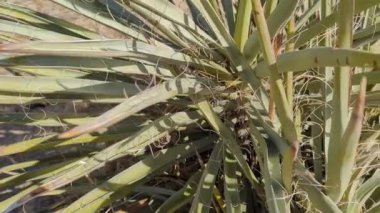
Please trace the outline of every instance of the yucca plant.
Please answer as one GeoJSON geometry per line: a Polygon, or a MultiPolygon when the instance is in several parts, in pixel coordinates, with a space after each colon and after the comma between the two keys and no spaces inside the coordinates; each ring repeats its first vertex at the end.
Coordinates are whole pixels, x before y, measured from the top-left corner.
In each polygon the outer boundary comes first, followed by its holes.
{"type": "Polygon", "coordinates": [[[0,3],[0,65],[12,74],[0,76],[0,103],[9,106],[22,106],[23,112],[1,113],[1,122],[10,125],[36,126],[45,131],[28,139],[0,147],[2,163],[0,187],[3,199],[0,203],[0,212],[9,212],[41,198],[49,198],[52,204],[38,211],[86,212],[121,210],[132,212],[146,211],[165,212],[350,212],[380,212],[379,130],[380,72],[380,51],[378,39],[380,35],[379,0],[280,0],[219,0],[190,0],[179,2],[189,7],[187,11],[177,6],[179,1],[153,0],[50,0],[123,34],[127,39],[109,39],[104,35],[65,20],[7,2],[0,3]],[[63,106],[88,104],[81,112],[67,109],[63,106]],[[27,111],[34,106],[47,106],[44,110],[27,111]]]}

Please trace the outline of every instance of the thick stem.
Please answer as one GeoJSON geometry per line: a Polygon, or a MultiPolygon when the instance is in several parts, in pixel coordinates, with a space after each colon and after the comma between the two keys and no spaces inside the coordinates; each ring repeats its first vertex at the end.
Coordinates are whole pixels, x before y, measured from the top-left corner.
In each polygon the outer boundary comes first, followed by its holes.
{"type": "Polygon", "coordinates": [[[265,18],[263,9],[260,0],[252,0],[252,6],[254,17],[256,24],[259,36],[265,62],[268,66],[270,71],[270,87],[277,110],[277,114],[281,124],[281,129],[283,134],[285,138],[290,144],[290,149],[287,150],[284,156],[282,164],[282,176],[285,187],[290,194],[292,190],[292,180],[293,162],[297,155],[299,142],[297,135],[295,124],[294,124],[290,107],[286,95],[282,80],[280,76],[276,61],[275,53],[272,47],[270,34],[265,18]]]}
{"type": "Polygon", "coordinates": [[[264,57],[264,59],[270,70],[270,79],[271,91],[273,94],[274,100],[276,105],[279,118],[285,138],[293,145],[298,144],[298,140],[295,126],[292,117],[282,80],[281,80],[278,68],[276,62],[276,58],[272,46],[269,32],[260,0],[252,0],[252,4],[253,12],[257,27],[258,32],[260,37],[260,41],[264,57]]]}
{"type": "MultiPolygon", "coordinates": [[[[290,110],[291,108],[291,113],[293,117],[293,73],[294,72],[288,72],[286,73],[285,74],[285,82],[286,94],[289,105],[290,110]]],[[[287,34],[288,41],[286,47],[286,51],[289,52],[294,51],[295,47],[295,45],[294,40],[291,39],[295,32],[295,18],[296,17],[292,16],[288,23],[287,34]]]]}
{"type": "MultiPolygon", "coordinates": [[[[341,140],[348,121],[349,92],[350,90],[350,66],[342,66],[335,69],[334,83],[333,102],[332,128],[331,133],[331,140],[329,146],[327,173],[327,180],[326,182],[328,195],[335,201],[339,201],[341,198],[345,190],[345,186],[341,184],[340,171],[337,171],[340,165],[336,165],[338,154],[344,145],[341,140]]],[[[339,48],[350,48],[352,44],[354,8],[355,0],[341,0],[339,4],[338,29],[336,46],[339,48]]]]}

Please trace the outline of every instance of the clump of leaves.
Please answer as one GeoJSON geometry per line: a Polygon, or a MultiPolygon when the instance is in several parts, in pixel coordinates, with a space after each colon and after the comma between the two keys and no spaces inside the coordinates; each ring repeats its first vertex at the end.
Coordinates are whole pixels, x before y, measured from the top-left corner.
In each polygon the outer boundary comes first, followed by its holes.
{"type": "Polygon", "coordinates": [[[23,160],[2,167],[3,178],[0,183],[5,198],[0,204],[1,212],[9,212],[39,197],[50,196],[57,197],[47,211],[90,212],[110,208],[135,212],[149,208],[159,212],[187,211],[190,206],[190,212],[239,212],[264,209],[270,212],[311,211],[334,212],[378,212],[380,207],[378,158],[380,133],[378,122],[379,86],[379,0],[356,1],[352,0],[281,1],[273,0],[260,1],[256,0],[224,1],[188,0],[189,14],[176,6],[175,2],[164,0],[98,0],[90,1],[68,0],[50,0],[126,35],[129,39],[112,40],[68,21],[12,4],[0,2],[0,65],[14,74],[0,77],[0,103],[8,105],[57,105],[88,103],[91,107],[81,113],[67,111],[1,114],[1,123],[38,126],[49,132],[41,136],[0,147],[0,155],[15,159],[27,155],[23,160]],[[90,111],[95,107],[105,110],[100,113],[90,111]]]}

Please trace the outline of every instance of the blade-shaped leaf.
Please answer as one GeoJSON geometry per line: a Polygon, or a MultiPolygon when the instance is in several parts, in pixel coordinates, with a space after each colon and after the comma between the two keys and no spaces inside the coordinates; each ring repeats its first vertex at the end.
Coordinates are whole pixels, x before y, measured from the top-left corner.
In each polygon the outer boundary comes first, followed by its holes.
{"type": "Polygon", "coordinates": [[[274,141],[274,139],[269,137],[266,141],[262,134],[252,120],[250,118],[249,123],[249,131],[252,137],[257,140],[253,142],[259,145],[255,145],[256,151],[259,158],[260,167],[263,175],[265,192],[266,198],[266,202],[269,212],[274,213],[290,212],[290,202],[288,202],[286,197],[287,193],[283,183],[281,172],[280,158],[280,154],[273,143],[267,143],[267,141],[274,141]]]}
{"type": "Polygon", "coordinates": [[[190,212],[208,212],[210,209],[213,192],[219,169],[220,169],[223,152],[223,142],[218,142],[215,146],[204,169],[197,188],[190,210],[190,212]]]}
{"type": "Polygon", "coordinates": [[[373,175],[367,180],[359,186],[356,192],[353,197],[353,201],[352,199],[348,204],[345,209],[346,212],[360,212],[366,202],[370,197],[375,190],[380,187],[380,170],[377,169],[373,175]]]}
{"type": "Polygon", "coordinates": [[[0,60],[0,65],[12,68],[19,69],[32,68],[40,70],[44,70],[47,69],[46,72],[53,68],[60,69],[74,69],[90,71],[112,73],[132,74],[145,75],[152,75],[166,77],[174,77],[170,70],[164,64],[160,63],[156,64],[148,63],[142,63],[135,61],[130,61],[117,59],[101,58],[72,57],[68,56],[64,57],[54,56],[50,56],[28,55],[30,56],[7,57],[0,60]]]}
{"type": "Polygon", "coordinates": [[[313,208],[317,209],[322,212],[340,213],[342,212],[333,200],[328,196],[323,193],[319,186],[321,185],[319,184],[305,168],[302,168],[302,164],[301,163],[297,161],[296,166],[297,172],[299,176],[299,184],[298,182],[299,187],[307,193],[307,195],[311,202],[313,208]]]}
{"type": "Polygon", "coordinates": [[[242,177],[241,171],[239,169],[236,159],[235,159],[233,154],[228,148],[224,147],[224,179],[225,177],[224,184],[224,193],[225,197],[226,209],[227,212],[235,213],[242,212],[244,208],[244,207],[240,199],[240,181],[242,177]]]}
{"type": "MultiPolygon", "coordinates": [[[[340,66],[365,67],[378,67],[380,63],[380,54],[376,53],[369,52],[357,50],[323,47],[314,48],[306,49],[298,51],[283,53],[277,57],[277,66],[281,68],[279,72],[296,71],[294,72],[301,71],[318,67],[336,67],[340,66]]],[[[256,75],[261,78],[268,76],[269,72],[269,67],[262,62],[257,65],[255,69],[256,75]]]]}
{"type": "Polygon", "coordinates": [[[0,32],[5,32],[17,34],[31,38],[35,39],[44,40],[48,40],[52,41],[61,40],[61,41],[68,40],[79,40],[79,38],[55,32],[40,28],[25,24],[14,22],[12,21],[0,20],[0,32]]]}
{"type": "Polygon", "coordinates": [[[79,159],[72,159],[63,162],[44,167],[44,168],[33,171],[23,173],[11,176],[6,178],[2,178],[0,182],[0,189],[3,189],[7,187],[21,185],[19,184],[37,182],[42,179],[50,177],[63,171],[64,171],[65,167],[65,166],[69,165],[73,162],[75,162],[79,159]]]}
{"type": "Polygon", "coordinates": [[[86,175],[95,170],[104,166],[108,162],[127,155],[132,154],[142,149],[146,146],[160,138],[168,131],[197,122],[201,120],[201,116],[198,111],[192,112],[180,112],[170,115],[165,116],[155,121],[138,132],[128,138],[108,147],[91,157],[84,158],[79,161],[74,162],[66,166],[64,171],[55,175],[47,180],[42,181],[40,185],[34,185],[5,200],[0,203],[0,211],[4,211],[7,209],[14,209],[37,196],[48,191],[50,191],[66,185],[86,175]]]}
{"type": "Polygon", "coordinates": [[[139,92],[139,89],[134,83],[114,82],[80,79],[66,78],[44,77],[16,76],[0,76],[0,93],[14,93],[33,94],[37,94],[71,95],[84,96],[88,95],[95,96],[101,96],[120,97],[133,96],[139,92]]]}
{"type": "Polygon", "coordinates": [[[128,57],[137,60],[143,60],[152,63],[157,63],[161,61],[166,63],[180,65],[188,65],[211,72],[215,72],[223,77],[227,77],[231,75],[225,68],[215,62],[204,59],[195,58],[168,47],[160,47],[151,45],[135,40],[93,40],[89,41],[61,42],[46,42],[40,41],[15,44],[6,44],[0,45],[0,50],[4,52],[13,53],[21,53],[47,55],[66,56],[91,57],[128,57]]]}
{"type": "Polygon", "coordinates": [[[366,90],[366,80],[367,79],[363,78],[360,87],[360,92],[356,100],[356,105],[353,111],[350,119],[342,137],[341,141],[338,141],[339,145],[336,147],[340,150],[340,154],[331,159],[336,160],[329,163],[331,173],[327,177],[326,183],[328,195],[333,197],[334,199],[341,198],[341,197],[347,188],[350,183],[350,181],[355,164],[356,152],[360,137],[364,115],[365,98],[366,90]]]}
{"type": "Polygon", "coordinates": [[[230,149],[242,170],[243,173],[248,180],[252,187],[255,189],[259,196],[262,196],[263,194],[261,186],[257,178],[246,161],[239,146],[236,142],[233,132],[223,123],[207,101],[203,100],[195,99],[196,104],[199,108],[206,119],[213,128],[220,136],[222,140],[227,146],[230,149]]]}
{"type": "Polygon", "coordinates": [[[252,7],[250,0],[241,0],[240,2],[239,0],[239,5],[237,13],[236,23],[234,35],[234,39],[236,43],[240,50],[243,50],[244,47],[248,38],[248,34],[250,26],[252,7]]]}
{"type": "MultiPolygon", "coordinates": [[[[267,21],[268,23],[268,28],[270,35],[271,38],[273,38],[277,31],[286,24],[292,15],[296,8],[297,4],[300,1],[296,0],[290,0],[288,1],[280,1],[276,8],[269,17],[267,21]]],[[[250,35],[244,47],[244,56],[249,60],[247,61],[252,62],[259,52],[260,50],[260,43],[258,31],[257,30],[250,34],[250,35]]]]}
{"type": "Polygon", "coordinates": [[[220,19],[217,13],[210,3],[209,1],[190,0],[202,14],[213,31],[216,35],[220,43],[220,47],[228,47],[224,53],[228,56],[234,67],[244,81],[249,84],[251,88],[260,99],[260,101],[255,102],[255,106],[263,110],[264,112],[267,111],[268,95],[262,87],[261,82],[253,72],[248,62],[239,49],[232,37],[226,29],[223,23],[220,19]]]}
{"type": "Polygon", "coordinates": [[[118,97],[114,98],[110,97],[91,96],[74,97],[70,96],[60,97],[47,97],[43,95],[39,94],[23,94],[15,93],[17,94],[0,95],[0,104],[13,104],[20,105],[37,103],[41,103],[45,104],[47,103],[51,104],[66,103],[83,103],[83,102],[87,103],[110,104],[118,104],[125,101],[125,94],[123,98],[118,97]]]}
{"type": "Polygon", "coordinates": [[[96,136],[86,135],[82,135],[82,136],[70,139],[58,139],[56,134],[51,135],[32,139],[19,142],[4,146],[0,146],[0,156],[12,155],[13,154],[27,152],[42,150],[47,150],[61,147],[70,145],[91,143],[102,142],[109,142],[121,140],[127,138],[133,133],[129,129],[127,133],[113,134],[108,134],[96,136]]]}
{"type": "Polygon", "coordinates": [[[202,173],[203,170],[199,170],[192,175],[181,189],[179,190],[169,198],[156,210],[156,213],[173,213],[181,207],[192,200],[195,192],[196,192],[197,188],[197,186],[201,177],[202,173]]]}
{"type": "Polygon", "coordinates": [[[160,151],[153,156],[149,156],[133,165],[105,182],[100,186],[89,192],[80,198],[65,209],[64,212],[75,212],[79,211],[86,212],[93,212],[105,205],[106,205],[117,198],[117,196],[123,195],[124,196],[130,193],[132,188],[151,174],[164,168],[173,163],[177,160],[186,157],[190,155],[194,155],[196,151],[200,151],[210,145],[210,141],[205,140],[201,140],[196,142],[178,145],[174,147],[160,151]],[[113,196],[118,190],[122,190],[119,195],[113,196]]]}
{"type": "Polygon", "coordinates": [[[210,42],[213,42],[213,39],[198,26],[194,22],[193,18],[185,14],[182,10],[175,6],[170,2],[169,1],[155,0],[154,1],[150,0],[131,0],[131,2],[135,2],[136,4],[140,5],[145,8],[168,20],[181,26],[187,30],[201,36],[206,39],[210,42]]]}
{"type": "Polygon", "coordinates": [[[4,14],[6,17],[10,17],[30,23],[39,27],[43,27],[50,30],[63,34],[69,34],[67,33],[75,34],[88,38],[95,39],[99,39],[102,37],[96,33],[86,29],[84,27],[73,24],[63,19],[56,18],[48,15],[39,13],[24,7],[21,7],[14,4],[4,3],[0,3],[0,14],[4,14]],[[62,31],[67,30],[67,32],[62,31]]]}
{"type": "Polygon", "coordinates": [[[177,95],[184,94],[195,94],[203,90],[202,82],[193,79],[180,78],[168,81],[146,90],[130,98],[98,117],[91,121],[87,123],[74,128],[60,135],[59,138],[69,138],[78,136],[82,134],[89,133],[102,129],[106,128],[138,112],[152,105],[166,100],[172,98],[177,95]]]}
{"type": "Polygon", "coordinates": [[[115,18],[103,7],[99,7],[95,1],[87,1],[67,0],[50,0],[76,12],[82,15],[86,16],[99,22],[114,29],[119,31],[133,38],[137,39],[141,41],[147,42],[147,40],[142,33],[139,32],[115,20],[115,18]]]}

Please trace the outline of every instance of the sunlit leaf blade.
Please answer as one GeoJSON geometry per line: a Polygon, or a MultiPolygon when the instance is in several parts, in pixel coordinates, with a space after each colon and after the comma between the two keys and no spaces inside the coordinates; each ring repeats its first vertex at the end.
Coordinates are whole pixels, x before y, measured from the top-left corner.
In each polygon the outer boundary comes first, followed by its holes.
{"type": "MultiPolygon", "coordinates": [[[[0,184],[0,189],[4,189],[4,188],[12,186],[16,186],[25,183],[31,183],[40,181],[42,179],[50,177],[63,171],[65,167],[73,162],[77,161],[79,159],[72,159],[59,163],[44,167],[44,168],[33,171],[23,173],[15,175],[5,178],[1,179],[0,184]]],[[[0,202],[0,206],[1,208],[1,204],[0,202]]]]}
{"type": "MultiPolygon", "coordinates": [[[[201,39],[189,31],[191,29],[192,32],[197,32],[197,28],[190,28],[195,23],[192,23],[192,19],[184,14],[169,2],[158,1],[154,1],[149,4],[143,1],[131,1],[127,7],[124,3],[119,3],[121,6],[138,14],[150,23],[153,33],[161,34],[163,38],[165,38],[183,49],[187,49],[190,50],[190,45],[192,44],[207,51],[211,50],[207,48],[207,44],[201,39]],[[173,16],[177,16],[179,19],[175,21],[169,14],[164,16],[161,14],[165,13],[173,12],[173,16]],[[186,19],[187,16],[187,23],[183,23],[181,19],[186,19]]],[[[107,3],[110,1],[106,1],[107,3]]]]}
{"type": "Polygon", "coordinates": [[[272,14],[274,10],[278,4],[278,0],[268,0],[268,2],[267,0],[263,6],[264,11],[264,15],[266,18],[270,16],[271,12],[272,14]]]}
{"type": "Polygon", "coordinates": [[[69,138],[78,136],[86,133],[90,133],[98,130],[106,128],[148,107],[154,104],[165,101],[177,95],[185,94],[195,94],[202,91],[204,89],[202,84],[203,83],[194,79],[179,78],[177,79],[168,81],[139,93],[138,95],[133,96],[100,116],[91,121],[87,123],[74,128],[66,132],[59,135],[59,138],[69,138]]]}
{"type": "Polygon", "coordinates": [[[85,151],[79,155],[78,154],[78,153],[73,152],[73,154],[70,153],[64,156],[53,156],[55,155],[49,156],[43,156],[39,158],[25,161],[16,162],[13,164],[8,165],[0,168],[0,172],[4,174],[11,175],[24,174],[31,171],[32,172],[36,171],[40,169],[45,168],[54,164],[58,163],[62,163],[63,161],[74,160],[78,160],[80,156],[80,155],[84,155],[89,153],[85,151]]]}
{"type": "Polygon", "coordinates": [[[319,210],[323,212],[340,213],[342,212],[332,199],[328,196],[323,193],[320,188],[320,183],[318,183],[307,170],[301,167],[301,163],[297,162],[297,166],[296,167],[299,173],[299,180],[300,182],[298,184],[301,189],[305,191],[312,204],[312,207],[319,210]]]}
{"type": "Polygon", "coordinates": [[[0,21],[0,32],[5,32],[17,34],[31,38],[35,39],[44,40],[49,40],[53,41],[60,40],[62,41],[67,40],[79,40],[79,38],[59,33],[36,27],[29,25],[24,24],[11,21],[1,20],[0,21]]]}
{"type": "Polygon", "coordinates": [[[261,2],[258,0],[252,0],[252,5],[254,18],[257,25],[257,30],[265,64],[269,67],[270,75],[269,77],[270,91],[273,98],[273,102],[276,107],[276,114],[281,125],[281,131],[284,137],[291,148],[286,150],[282,164],[282,173],[284,186],[288,191],[290,193],[292,189],[291,184],[292,180],[293,162],[296,158],[299,149],[300,139],[297,133],[297,128],[293,116],[292,109],[286,94],[282,79],[279,72],[279,67],[277,64],[276,53],[274,52],[268,25],[265,18],[261,2]]]}
{"type": "Polygon", "coordinates": [[[202,173],[203,170],[199,170],[192,175],[181,189],[179,190],[169,198],[155,211],[158,213],[172,213],[174,212],[184,205],[192,200],[195,192],[196,192],[197,188],[197,186],[201,177],[202,173]]]}
{"type": "Polygon", "coordinates": [[[157,15],[151,11],[139,6],[132,2],[127,6],[122,2],[114,4],[116,3],[114,1],[104,0],[100,0],[105,6],[109,7],[111,11],[116,11],[120,12],[125,9],[132,11],[143,20],[144,25],[148,26],[151,31],[150,34],[155,34],[162,38],[179,47],[185,49],[190,49],[190,46],[184,40],[185,36],[181,37],[177,36],[172,30],[175,28],[170,29],[170,22],[157,15]]]}
{"type": "Polygon", "coordinates": [[[7,67],[18,69],[39,69],[42,74],[45,70],[47,76],[50,69],[74,69],[90,71],[87,74],[95,72],[113,73],[117,73],[129,75],[129,74],[144,75],[152,75],[166,77],[172,77],[173,75],[170,70],[170,69],[159,63],[160,65],[149,63],[142,63],[135,61],[122,60],[118,59],[100,58],[73,57],[69,56],[64,57],[54,56],[48,56],[28,55],[30,56],[6,57],[0,60],[0,65],[7,67]]]}
{"type": "Polygon", "coordinates": [[[278,134],[271,124],[266,121],[264,117],[260,116],[260,114],[257,109],[251,107],[245,111],[247,112],[247,113],[249,117],[248,121],[249,123],[249,130],[250,134],[256,137],[261,138],[261,137],[270,139],[269,141],[276,147],[280,154],[284,156],[291,147],[289,143],[287,143],[285,139],[278,134]]]}
{"type": "MultiPolygon", "coordinates": [[[[292,0],[288,1],[280,1],[276,8],[269,17],[267,21],[268,23],[268,28],[271,38],[273,38],[277,31],[286,24],[295,10],[298,2],[298,0],[292,0]]],[[[252,62],[259,52],[260,50],[260,44],[258,35],[259,35],[257,30],[255,30],[249,37],[244,47],[244,56],[249,60],[247,61],[252,62]]]]}
{"type": "Polygon", "coordinates": [[[137,39],[141,41],[147,42],[147,40],[142,33],[135,30],[121,23],[116,21],[108,12],[106,8],[102,8],[97,5],[96,6],[97,2],[91,1],[86,1],[66,0],[50,0],[76,12],[83,15],[95,20],[103,24],[121,32],[133,38],[137,39]]]}
{"type": "Polygon", "coordinates": [[[240,171],[236,160],[230,150],[225,147],[224,148],[224,179],[225,177],[224,189],[225,201],[226,207],[225,207],[227,212],[242,212],[244,208],[242,202],[241,204],[240,196],[239,191],[240,193],[240,182],[242,178],[242,176],[241,171],[240,171]]]}
{"type": "Polygon", "coordinates": [[[46,104],[47,103],[52,104],[65,103],[69,102],[72,103],[81,103],[85,102],[89,103],[108,104],[118,104],[126,100],[125,95],[121,98],[122,97],[114,97],[116,98],[108,97],[97,97],[93,95],[88,96],[76,97],[58,97],[47,97],[43,95],[39,94],[25,94],[15,93],[17,94],[12,93],[14,94],[0,95],[0,104],[13,104],[20,105],[38,103],[46,104]]]}
{"type": "MultiPolygon", "coordinates": [[[[52,113],[30,112],[26,112],[18,113],[14,113],[0,114],[0,123],[5,124],[5,123],[10,124],[21,124],[35,126],[64,127],[83,124],[93,119],[96,114],[92,113],[84,114],[86,113],[52,113]]],[[[126,120],[129,121],[122,124],[122,128],[128,127],[128,129],[133,130],[137,127],[146,123],[147,119],[144,114],[138,115],[137,114],[126,120]]]]}
{"type": "Polygon", "coordinates": [[[21,7],[14,4],[0,3],[0,14],[4,14],[8,18],[10,17],[27,22],[39,27],[43,27],[52,31],[59,32],[62,34],[71,34],[72,36],[79,35],[76,37],[82,36],[87,38],[98,39],[102,37],[98,34],[84,28],[84,27],[73,24],[63,19],[56,18],[45,14],[42,14],[24,7],[21,7]]]}
{"type": "Polygon", "coordinates": [[[65,171],[54,176],[46,180],[42,181],[40,185],[34,185],[24,190],[12,197],[0,202],[0,211],[4,211],[6,209],[14,209],[36,196],[45,192],[53,190],[66,185],[105,165],[104,163],[117,159],[126,155],[136,153],[151,143],[160,138],[168,132],[177,128],[192,124],[201,120],[201,116],[198,112],[194,111],[192,112],[179,112],[174,114],[170,114],[159,119],[158,119],[138,132],[126,139],[118,142],[101,151],[92,157],[87,157],[67,165],[65,171]]]}
{"type": "Polygon", "coordinates": [[[239,74],[243,81],[249,84],[251,88],[257,95],[262,100],[255,102],[255,107],[259,107],[265,112],[267,109],[268,99],[268,95],[262,87],[261,82],[253,72],[248,62],[239,49],[235,42],[233,38],[226,29],[224,25],[217,14],[217,13],[210,3],[211,2],[206,1],[192,0],[193,3],[202,14],[211,28],[215,33],[222,47],[230,47],[225,50],[224,54],[226,54],[230,60],[235,69],[239,74]]]}
{"type": "Polygon", "coordinates": [[[8,174],[12,172],[20,170],[24,170],[26,168],[35,166],[39,164],[41,162],[38,160],[33,160],[29,161],[21,162],[6,166],[0,168],[0,172],[5,173],[3,174],[8,174]]]}
{"type": "MultiPolygon", "coordinates": [[[[198,52],[202,54],[210,55],[209,57],[219,61],[224,59],[216,51],[209,47],[208,43],[215,44],[214,38],[212,38],[199,27],[195,23],[192,17],[188,15],[168,1],[163,1],[137,0],[135,1],[131,1],[127,7],[132,11],[137,13],[149,21],[154,34],[164,34],[164,38],[168,38],[169,40],[174,39],[173,44],[176,44],[181,47],[186,52],[198,54],[198,52]],[[158,27],[161,31],[156,31],[158,27]]],[[[125,7],[125,4],[120,4],[125,7]]]]}
{"type": "Polygon", "coordinates": [[[53,94],[57,96],[60,95],[64,95],[91,96],[95,97],[97,96],[124,97],[133,96],[139,92],[139,88],[133,83],[115,82],[92,80],[82,79],[65,78],[43,77],[17,76],[19,77],[11,76],[1,76],[0,81],[0,91],[4,94],[10,93],[33,94],[42,95],[53,94]]]}
{"type": "MultiPolygon", "coordinates": [[[[341,66],[364,67],[371,67],[375,68],[379,66],[380,62],[380,54],[365,51],[346,49],[344,49],[323,47],[319,47],[284,53],[278,56],[277,61],[278,67],[281,67],[280,72],[292,71],[296,72],[318,67],[336,67],[341,66]]],[[[257,65],[255,69],[256,75],[261,78],[268,76],[269,70],[266,64],[262,62],[257,65]]]]}
{"type": "MultiPolygon", "coordinates": [[[[142,7],[143,7],[154,12],[161,17],[162,17],[173,23],[177,24],[190,32],[194,33],[210,41],[214,40],[198,26],[196,24],[191,16],[187,15],[180,9],[174,6],[171,2],[159,0],[151,1],[153,0],[131,0],[131,2],[134,2],[142,7]]],[[[183,32],[182,30],[178,29],[177,28],[178,32],[183,32]]],[[[186,35],[189,36],[191,35],[186,35]]]]}
{"type": "Polygon", "coordinates": [[[153,156],[149,156],[133,165],[105,182],[101,185],[80,198],[65,209],[64,212],[75,212],[79,211],[90,212],[94,211],[111,202],[116,198],[111,196],[121,189],[121,194],[125,196],[129,193],[136,183],[145,179],[148,175],[160,170],[171,164],[177,160],[195,154],[196,150],[200,151],[210,145],[210,141],[205,140],[201,140],[196,142],[179,145],[169,149],[163,150],[153,156]]]}
{"type": "Polygon", "coordinates": [[[215,146],[204,169],[197,188],[191,207],[190,212],[208,212],[210,209],[213,191],[215,183],[220,166],[223,153],[223,142],[218,142],[215,146]]]}
{"type": "Polygon", "coordinates": [[[51,212],[142,211],[170,212],[195,211],[198,207],[207,212],[320,212],[380,212],[380,195],[378,163],[379,146],[380,64],[380,33],[379,0],[322,0],[310,1],[288,0],[73,0],[27,1],[8,0],[0,2],[0,157],[4,159],[0,164],[0,212],[29,211],[41,199],[53,204],[37,210],[51,212]],[[200,139],[192,149],[186,151],[189,142],[200,139]],[[359,86],[363,76],[368,79],[368,86],[359,86]]]}
{"type": "Polygon", "coordinates": [[[36,14],[33,14],[32,11],[26,8],[21,7],[15,4],[11,4],[6,2],[1,2],[0,5],[0,13],[3,16],[10,18],[19,19],[24,21],[31,22],[35,24],[45,24],[49,22],[45,19],[41,17],[36,14]]]}
{"type": "Polygon", "coordinates": [[[248,38],[248,33],[250,25],[249,24],[251,18],[252,6],[250,0],[241,0],[240,2],[239,0],[239,5],[237,13],[236,23],[234,35],[234,39],[236,43],[240,50],[244,50],[243,49],[248,38]]]}
{"type": "Polygon", "coordinates": [[[211,72],[215,72],[223,77],[229,76],[229,72],[223,67],[212,61],[204,59],[195,58],[170,48],[153,46],[136,40],[93,40],[89,41],[61,42],[44,42],[40,41],[15,44],[6,44],[0,45],[0,50],[4,52],[13,53],[39,54],[42,55],[68,56],[89,57],[128,57],[137,60],[147,61],[153,63],[157,63],[162,62],[175,65],[188,65],[211,72]]]}
{"type": "Polygon", "coordinates": [[[48,136],[36,138],[19,142],[4,146],[0,146],[0,156],[12,155],[13,154],[25,152],[29,152],[41,150],[47,150],[55,148],[58,148],[70,145],[81,144],[83,145],[87,143],[108,142],[116,141],[124,139],[128,137],[133,131],[128,130],[128,132],[123,134],[122,133],[118,134],[108,134],[96,136],[86,135],[82,135],[82,136],[70,139],[58,139],[56,134],[48,136]]]}
{"type": "Polygon", "coordinates": [[[353,199],[354,193],[358,187],[362,183],[362,179],[360,178],[370,171],[374,167],[376,167],[376,161],[378,157],[377,153],[380,151],[380,147],[377,142],[377,139],[380,135],[380,129],[375,127],[374,130],[366,132],[362,132],[361,139],[358,145],[358,153],[355,161],[356,167],[351,178],[351,183],[348,190],[346,192],[348,199],[353,199]]]}
{"type": "Polygon", "coordinates": [[[277,150],[274,143],[268,143],[267,141],[274,141],[276,140],[269,135],[269,137],[266,141],[262,134],[259,130],[257,126],[253,122],[253,120],[250,120],[249,131],[253,139],[257,139],[254,141],[255,145],[257,154],[259,158],[260,167],[262,168],[262,173],[264,182],[264,186],[266,198],[266,202],[269,212],[273,213],[290,212],[290,204],[286,197],[286,189],[283,185],[282,174],[281,176],[280,154],[277,150]]]}
{"type": "MultiPolygon", "coordinates": [[[[33,76],[42,76],[51,77],[70,78],[83,78],[91,76],[91,73],[90,73],[86,71],[81,71],[70,69],[63,69],[47,68],[21,67],[7,67],[8,70],[12,70],[14,72],[19,72],[23,74],[23,75],[27,75],[29,74],[33,76]]],[[[103,80],[107,77],[104,77],[100,75],[97,75],[100,77],[96,80],[103,80]]]]}
{"type": "Polygon", "coordinates": [[[333,158],[337,161],[329,162],[331,167],[332,167],[330,171],[335,171],[328,176],[326,181],[327,191],[328,195],[334,197],[341,197],[347,188],[349,184],[354,167],[355,163],[356,152],[360,137],[364,115],[365,98],[366,90],[366,78],[363,78],[360,87],[360,92],[357,98],[355,107],[352,112],[351,117],[342,137],[341,141],[337,142],[341,144],[341,153],[333,158]]]}
{"type": "Polygon", "coordinates": [[[269,147],[266,151],[265,144],[261,144],[261,146],[264,158],[264,171],[263,172],[268,174],[264,174],[265,182],[265,187],[267,199],[267,204],[270,212],[290,212],[290,208],[289,201],[287,201],[286,195],[287,195],[285,187],[281,183],[281,166],[279,160],[279,154],[274,147],[269,147]],[[267,153],[264,152],[267,151],[267,153]]]}
{"type": "Polygon", "coordinates": [[[238,144],[236,143],[234,135],[232,131],[223,123],[207,101],[201,100],[194,100],[197,104],[203,115],[216,132],[219,134],[222,140],[227,146],[230,149],[242,170],[243,173],[248,180],[251,185],[261,197],[262,194],[262,189],[259,182],[257,178],[247,163],[238,144]]]}
{"type": "Polygon", "coordinates": [[[357,212],[361,211],[362,208],[363,210],[364,205],[370,197],[374,191],[380,187],[380,170],[377,169],[371,177],[359,186],[359,187],[354,195],[353,202],[349,203],[345,209],[346,212],[357,212]]]}
{"type": "Polygon", "coordinates": [[[41,194],[39,197],[48,196],[55,196],[59,195],[63,196],[78,195],[82,194],[84,192],[82,191],[87,191],[91,190],[96,186],[88,184],[84,185],[85,184],[78,186],[73,186],[67,187],[60,189],[55,190],[41,194]]]}

